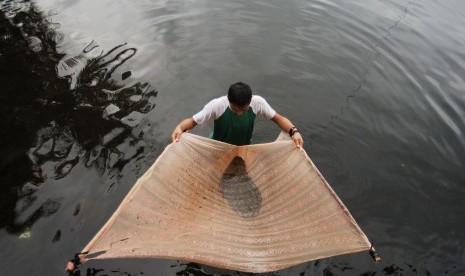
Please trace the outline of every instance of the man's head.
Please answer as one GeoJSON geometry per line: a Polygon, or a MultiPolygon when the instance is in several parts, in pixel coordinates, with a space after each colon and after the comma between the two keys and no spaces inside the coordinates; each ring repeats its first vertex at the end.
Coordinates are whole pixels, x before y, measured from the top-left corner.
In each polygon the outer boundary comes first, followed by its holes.
{"type": "Polygon", "coordinates": [[[249,85],[246,84],[241,82],[236,82],[238,83],[233,84],[229,87],[228,94],[228,99],[230,103],[234,105],[239,107],[243,107],[250,104],[252,96],[252,91],[249,85]]]}

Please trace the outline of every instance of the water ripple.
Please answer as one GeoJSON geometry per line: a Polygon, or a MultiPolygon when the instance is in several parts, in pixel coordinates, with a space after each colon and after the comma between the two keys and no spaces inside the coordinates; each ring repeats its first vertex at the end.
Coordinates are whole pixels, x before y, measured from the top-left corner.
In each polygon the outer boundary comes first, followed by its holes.
{"type": "MultiPolygon", "coordinates": [[[[1,171],[4,176],[1,189],[3,215],[0,225],[8,234],[2,236],[8,266],[0,266],[1,275],[50,275],[62,269],[63,252],[75,252],[87,237],[92,236],[115,209],[131,185],[168,142],[170,132],[179,119],[193,115],[210,99],[224,93],[229,84],[238,80],[246,81],[275,108],[299,127],[313,159],[371,238],[378,244],[377,249],[391,263],[374,267],[365,254],[322,260],[274,273],[278,275],[349,274],[458,274],[465,270],[460,261],[465,240],[463,219],[465,135],[465,100],[463,96],[465,60],[464,5],[460,0],[438,1],[352,1],[316,0],[269,1],[143,0],[129,4],[124,1],[29,1],[0,1],[2,88],[2,135],[1,171]],[[39,257],[30,253],[45,246],[51,249],[39,257]],[[163,93],[160,99],[154,86],[142,80],[154,82],[163,93]]],[[[164,261],[127,261],[123,266],[120,260],[105,264],[111,269],[89,268],[90,273],[122,274],[125,270],[164,275],[209,274],[202,266],[164,261]]],[[[278,130],[270,121],[258,121],[254,141],[272,141],[278,130]]],[[[216,274],[239,274],[231,271],[221,271],[216,274]]]]}

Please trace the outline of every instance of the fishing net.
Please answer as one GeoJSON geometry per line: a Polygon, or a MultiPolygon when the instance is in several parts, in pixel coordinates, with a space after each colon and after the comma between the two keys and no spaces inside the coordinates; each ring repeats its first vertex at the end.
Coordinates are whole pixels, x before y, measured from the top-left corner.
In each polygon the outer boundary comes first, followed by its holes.
{"type": "Polygon", "coordinates": [[[84,249],[87,253],[83,256],[83,260],[111,258],[160,258],[181,259],[239,271],[254,272],[265,272],[278,270],[309,261],[337,255],[370,250],[370,243],[349,212],[323,177],[302,148],[297,148],[291,139],[279,139],[272,143],[243,146],[235,146],[184,132],[179,142],[170,144],[151,167],[138,181],[109,220],[84,249]]]}

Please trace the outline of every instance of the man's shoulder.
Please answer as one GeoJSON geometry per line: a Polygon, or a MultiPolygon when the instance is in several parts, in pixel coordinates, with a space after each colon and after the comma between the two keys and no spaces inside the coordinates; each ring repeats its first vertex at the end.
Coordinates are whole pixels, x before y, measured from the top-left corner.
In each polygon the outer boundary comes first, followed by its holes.
{"type": "Polygon", "coordinates": [[[214,113],[216,117],[222,114],[226,109],[229,105],[229,102],[226,96],[222,96],[211,100],[211,101],[207,103],[203,110],[206,112],[210,113],[214,113]]]}
{"type": "Polygon", "coordinates": [[[222,115],[229,105],[229,103],[226,96],[222,96],[211,100],[204,106],[204,108],[193,116],[194,119],[197,124],[202,125],[209,120],[212,119],[216,120],[220,116],[222,115]]]}
{"type": "Polygon", "coordinates": [[[276,113],[275,111],[268,103],[264,98],[258,95],[253,95],[252,98],[251,103],[250,105],[254,113],[257,114],[264,115],[266,118],[271,119],[276,113]]]}
{"type": "Polygon", "coordinates": [[[261,96],[257,95],[253,95],[251,101],[251,105],[258,104],[258,105],[263,104],[267,104],[267,101],[261,96]]]}
{"type": "Polygon", "coordinates": [[[224,104],[228,105],[229,101],[228,102],[227,96],[220,96],[222,97],[215,98],[211,100],[208,104],[217,105],[226,105],[224,104]]]}

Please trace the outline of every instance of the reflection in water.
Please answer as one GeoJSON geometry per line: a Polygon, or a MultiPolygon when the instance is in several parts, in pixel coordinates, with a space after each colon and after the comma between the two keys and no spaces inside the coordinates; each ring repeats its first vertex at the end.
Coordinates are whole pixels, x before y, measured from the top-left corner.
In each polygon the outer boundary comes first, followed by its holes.
{"type": "MultiPolygon", "coordinates": [[[[290,273],[283,275],[296,275],[302,276],[321,275],[331,276],[342,275],[378,275],[377,271],[383,272],[379,275],[432,275],[429,271],[418,269],[414,266],[406,263],[404,269],[393,264],[388,264],[379,268],[375,271],[360,271],[352,268],[348,262],[334,263],[319,260],[308,264],[297,266],[294,269],[286,270],[290,273]]],[[[191,262],[178,261],[171,265],[173,272],[166,275],[189,276],[274,276],[282,275],[283,271],[260,273],[250,273],[218,268],[191,262]]],[[[99,268],[83,268],[75,271],[72,275],[75,276],[81,275],[90,276],[111,276],[124,275],[128,276],[145,275],[145,272],[133,273],[126,272],[118,269],[107,270],[99,268]]],[[[154,275],[159,275],[155,273],[154,275]]]]}
{"type": "MultiPolygon", "coordinates": [[[[27,1],[11,1],[1,4],[0,21],[1,49],[0,62],[2,91],[1,96],[1,131],[0,172],[5,181],[0,187],[0,227],[14,234],[27,233],[32,225],[39,219],[53,214],[61,207],[62,199],[52,198],[39,200],[35,193],[48,181],[57,181],[69,175],[77,164],[81,163],[89,168],[93,168],[101,174],[108,174],[114,181],[108,188],[114,185],[122,168],[133,158],[142,153],[145,145],[142,139],[144,135],[144,115],[155,107],[157,92],[150,84],[138,82],[131,78],[131,71],[120,72],[120,66],[136,54],[138,50],[121,43],[107,52],[92,41],[79,53],[72,55],[64,55],[57,52],[57,45],[63,41],[63,35],[56,31],[60,24],[50,22],[33,4],[27,1]]],[[[59,230],[53,238],[54,242],[59,240],[62,234],[59,230]]]]}
{"type": "MultiPolygon", "coordinates": [[[[233,272],[224,269],[220,269],[199,264],[191,262],[187,262],[189,263],[181,263],[180,266],[184,268],[182,270],[177,272],[176,275],[179,276],[223,276],[230,275],[230,274],[226,272],[233,272]],[[208,271],[213,269],[213,272],[208,271]]],[[[240,272],[236,272],[235,275],[241,275],[240,272]]]]}

